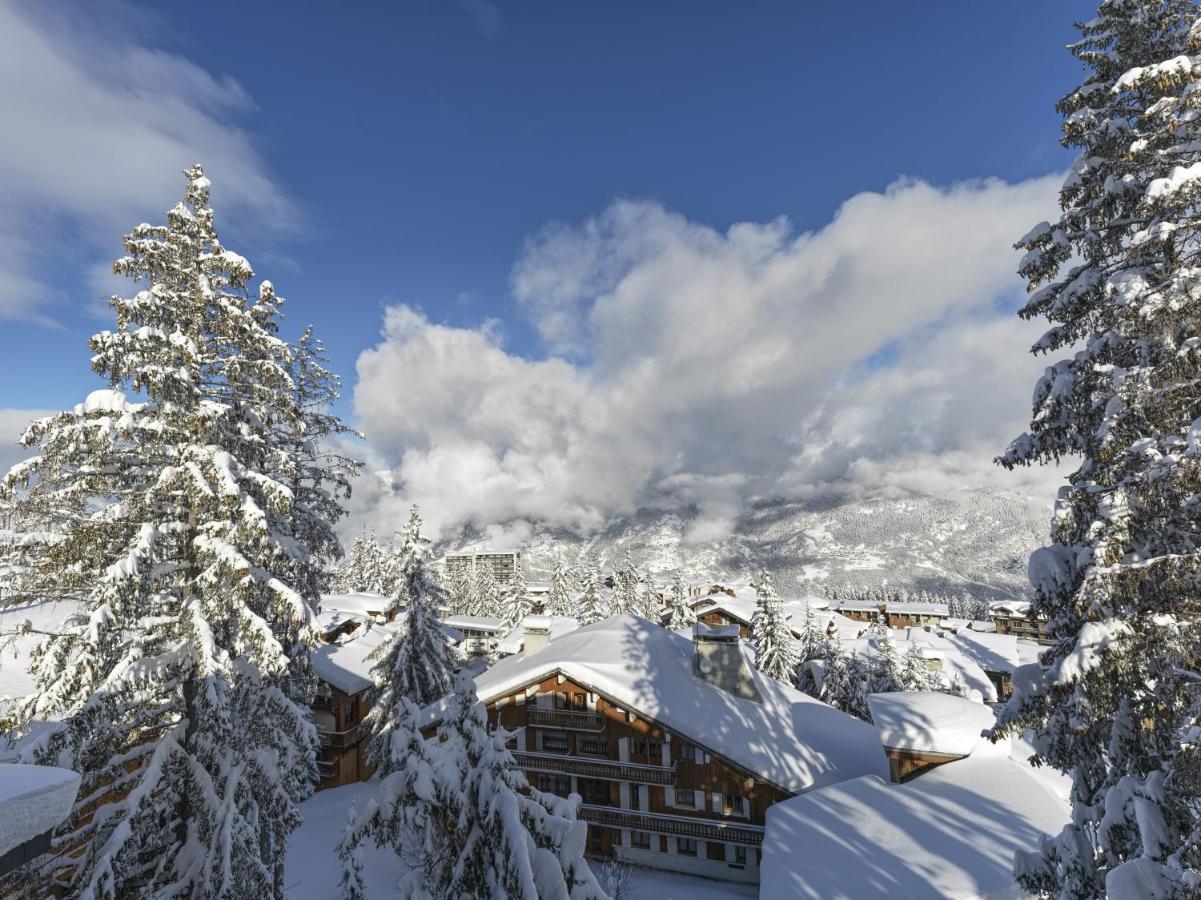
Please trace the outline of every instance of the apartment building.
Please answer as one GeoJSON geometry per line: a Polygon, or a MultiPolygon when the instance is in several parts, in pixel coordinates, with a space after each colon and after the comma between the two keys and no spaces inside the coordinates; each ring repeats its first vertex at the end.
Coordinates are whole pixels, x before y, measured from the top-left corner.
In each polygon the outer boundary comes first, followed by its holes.
{"type": "Polygon", "coordinates": [[[521,570],[521,550],[493,549],[481,549],[449,553],[442,560],[443,573],[448,577],[459,572],[469,572],[476,568],[485,567],[489,569],[496,580],[503,583],[511,581],[515,573],[521,570]]]}

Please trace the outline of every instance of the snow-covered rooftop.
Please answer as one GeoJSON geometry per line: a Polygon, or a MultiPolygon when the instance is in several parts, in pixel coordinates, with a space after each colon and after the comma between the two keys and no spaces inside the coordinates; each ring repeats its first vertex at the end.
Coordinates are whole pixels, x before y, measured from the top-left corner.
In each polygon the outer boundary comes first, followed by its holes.
{"type": "MultiPolygon", "coordinates": [[[[917,627],[908,627],[900,629],[890,629],[889,634],[894,644],[895,651],[900,657],[908,652],[909,644],[916,644],[923,657],[929,660],[938,659],[942,668],[938,673],[948,688],[958,684],[970,691],[976,691],[982,701],[992,702],[997,700],[996,689],[984,670],[967,654],[945,636],[917,627]]],[[[862,639],[844,642],[855,654],[874,654],[881,637],[868,632],[862,639]]]]}
{"type": "MultiPolygon", "coordinates": [[[[751,671],[761,702],[738,698],[693,675],[693,646],[688,638],[631,615],[620,615],[560,637],[537,653],[503,659],[476,678],[479,697],[485,703],[556,673],[564,674],[634,712],[650,718],[775,785],[794,793],[866,774],[887,774],[887,762],[874,728],[792,688],[751,671]]],[[[429,711],[431,720],[439,715],[436,707],[429,711]]]]}
{"type": "Polygon", "coordinates": [[[312,666],[317,677],[348,694],[353,694],[371,687],[370,671],[379,658],[372,654],[401,630],[399,623],[385,624],[368,622],[343,643],[321,645],[312,653],[312,666]]]}
{"type": "Polygon", "coordinates": [[[993,727],[996,715],[989,706],[957,696],[939,692],[900,692],[870,694],[868,703],[883,746],[889,749],[966,756],[981,742],[982,732],[993,727]]]}
{"type": "Polygon", "coordinates": [[[942,765],[905,784],[891,784],[870,775],[816,790],[768,808],[759,894],[763,899],[816,898],[823,900],[857,900],[904,897],[910,900],[1024,897],[1012,879],[1014,852],[1037,847],[1041,835],[1058,833],[1068,819],[1068,806],[1026,766],[1008,757],[1006,747],[975,751],[969,758],[942,765]]]}
{"type": "Polygon", "coordinates": [[[498,632],[503,629],[503,622],[499,617],[464,615],[451,615],[441,619],[443,624],[459,629],[498,632]]]}
{"type": "Polygon", "coordinates": [[[978,665],[986,672],[1012,672],[1021,662],[1017,636],[1011,635],[964,630],[956,634],[945,635],[945,640],[978,665]]]}
{"type": "Polygon", "coordinates": [[[0,856],[56,827],[64,821],[70,813],[80,785],[80,775],[73,771],[55,767],[0,763],[0,856]]]}
{"type": "Polygon", "coordinates": [[[571,617],[538,615],[540,616],[527,616],[503,638],[497,643],[496,652],[500,655],[513,655],[522,653],[527,628],[538,630],[547,630],[551,641],[576,630],[579,626],[578,620],[571,617]]]}

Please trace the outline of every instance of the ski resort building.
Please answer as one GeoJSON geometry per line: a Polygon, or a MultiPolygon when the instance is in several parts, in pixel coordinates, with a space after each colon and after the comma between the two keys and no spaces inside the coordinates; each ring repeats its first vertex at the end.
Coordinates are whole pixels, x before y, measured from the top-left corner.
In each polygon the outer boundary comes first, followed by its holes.
{"type": "Polygon", "coordinates": [[[520,570],[521,562],[521,550],[483,549],[449,553],[444,558],[442,562],[443,573],[448,577],[459,572],[469,572],[479,567],[487,567],[498,582],[507,583],[512,580],[514,573],[520,570]]]}
{"type": "Polygon", "coordinates": [[[463,635],[462,650],[466,655],[473,656],[488,655],[495,651],[497,643],[504,634],[504,622],[498,617],[464,615],[450,615],[441,619],[442,623],[457,630],[463,635]]]}
{"type": "MultiPolygon", "coordinates": [[[[588,854],[726,880],[758,882],[765,820],[769,808],[800,793],[862,775],[887,775],[887,763],[873,728],[787,686],[762,676],[750,665],[736,629],[695,628],[692,640],[634,616],[624,614],[561,636],[537,652],[505,658],[477,678],[477,691],[491,721],[516,733],[510,747],[534,787],[564,796],[574,792],[583,798],[581,817],[588,822],[588,854]]],[[[438,722],[439,706],[427,710],[430,726],[438,722]]]]}
{"type": "MultiPolygon", "coordinates": [[[[711,627],[737,626],[741,638],[751,638],[751,622],[755,612],[757,595],[754,589],[746,587],[735,588],[720,586],[688,602],[698,621],[711,627]]],[[[781,606],[794,634],[799,634],[808,609],[812,611],[817,627],[825,633],[843,640],[853,640],[862,634],[867,626],[830,609],[829,601],[816,597],[806,597],[799,599],[781,599],[781,606]]]]}
{"type": "Polygon", "coordinates": [[[1008,634],[1046,644],[1051,643],[1046,631],[1046,618],[1032,613],[1030,603],[1025,601],[1014,601],[993,604],[990,613],[998,634],[1008,634]]]}
{"type": "Polygon", "coordinates": [[[928,627],[937,627],[950,616],[949,607],[946,603],[889,601],[884,602],[847,600],[835,604],[834,609],[845,617],[862,622],[882,622],[891,628],[904,628],[913,626],[928,627]]]}

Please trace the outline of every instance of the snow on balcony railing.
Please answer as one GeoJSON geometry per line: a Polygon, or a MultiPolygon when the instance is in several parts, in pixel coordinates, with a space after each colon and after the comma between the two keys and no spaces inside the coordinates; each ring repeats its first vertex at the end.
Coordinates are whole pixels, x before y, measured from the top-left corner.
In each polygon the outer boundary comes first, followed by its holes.
{"type": "Polygon", "coordinates": [[[675,767],[653,766],[602,759],[522,751],[513,751],[513,757],[521,768],[535,772],[572,775],[605,780],[622,781],[658,785],[673,785],[675,780],[675,767]]]}
{"type": "Polygon", "coordinates": [[[596,712],[558,709],[546,709],[533,706],[526,706],[527,724],[531,726],[550,727],[582,731],[602,731],[605,726],[605,718],[596,712]]]}
{"type": "Polygon", "coordinates": [[[763,842],[764,829],[759,826],[708,819],[657,814],[628,809],[584,804],[581,808],[580,817],[589,823],[612,828],[629,829],[704,840],[758,846],[763,842]]]}

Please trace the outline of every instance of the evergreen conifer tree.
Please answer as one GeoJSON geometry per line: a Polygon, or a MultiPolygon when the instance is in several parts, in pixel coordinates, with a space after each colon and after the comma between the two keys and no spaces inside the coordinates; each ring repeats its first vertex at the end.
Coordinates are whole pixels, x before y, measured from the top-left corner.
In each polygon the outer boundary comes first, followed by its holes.
{"type": "Polygon", "coordinates": [[[760,575],[755,586],[757,594],[756,607],[751,623],[752,637],[756,652],[756,666],[764,674],[786,683],[793,682],[798,661],[795,639],[784,615],[780,600],[776,594],[770,573],[764,569],[760,575]]]}
{"type": "Polygon", "coordinates": [[[550,587],[544,612],[551,615],[562,616],[571,616],[575,613],[574,604],[577,593],[577,587],[570,568],[567,564],[561,549],[557,549],[551,579],[550,587]]]}
{"type": "Polygon", "coordinates": [[[1070,50],[1086,67],[1085,82],[1061,100],[1065,145],[1080,152],[1060,195],[1061,216],[1036,226],[1018,244],[1027,251],[1018,268],[1032,293],[1020,315],[1051,322],[1034,352],[1066,354],[1047,369],[1035,388],[1031,429],[1012,443],[999,462],[1010,468],[1077,456],[1082,460],[1057,499],[1050,545],[1035,552],[1029,563],[1036,615],[1046,616],[1051,645],[1043,657],[1044,669],[1020,682],[1002,716],[999,735],[1033,731],[1037,759],[1072,775],[1073,819],[1063,832],[1020,858],[1019,881],[1035,893],[1081,898],[1123,894],[1131,873],[1158,881],[1161,894],[1195,892],[1201,881],[1201,855],[1196,841],[1201,792],[1195,746],[1198,637],[1192,600],[1201,558],[1197,548],[1198,341],[1197,240],[1197,92],[1193,74],[1199,42],[1187,32],[1197,8],[1183,0],[1105,0],[1070,50]]]}
{"type": "Polygon", "coordinates": [[[602,620],[608,617],[606,606],[602,593],[599,567],[595,559],[587,555],[580,566],[581,576],[580,594],[576,612],[576,617],[582,627],[602,620]]]}
{"type": "Polygon", "coordinates": [[[678,630],[691,627],[696,620],[696,614],[688,603],[687,592],[683,580],[682,571],[677,570],[672,582],[671,593],[671,603],[672,607],[670,625],[671,630],[678,630]]]}
{"type": "Polygon", "coordinates": [[[296,806],[316,781],[316,734],[292,688],[291,672],[313,641],[313,611],[294,583],[303,553],[292,532],[294,457],[277,437],[300,428],[285,349],[247,299],[250,265],[217,241],[207,179],[198,165],[187,172],[187,193],[161,226],[139,225],[124,241],[128,253],[113,269],[144,286],[131,298],[112,297],[118,328],[92,337],[93,368],[111,384],[76,407],[34,423],[23,439],[40,454],[9,472],[3,492],[35,505],[53,495],[79,512],[53,546],[53,563],[83,571],[102,566],[102,575],[85,588],[79,619],[45,641],[33,665],[39,692],[1,726],[18,726],[34,718],[61,718],[64,727],[34,742],[33,761],[73,766],[83,778],[75,813],[55,841],[55,852],[19,875],[29,895],[47,895],[56,874],[71,897],[283,897],[283,858],[287,835],[300,822],[296,806]]]}
{"type": "Polygon", "coordinates": [[[520,566],[516,567],[510,580],[500,587],[499,610],[506,633],[519,626],[530,610],[527,585],[524,573],[520,566]]]}

